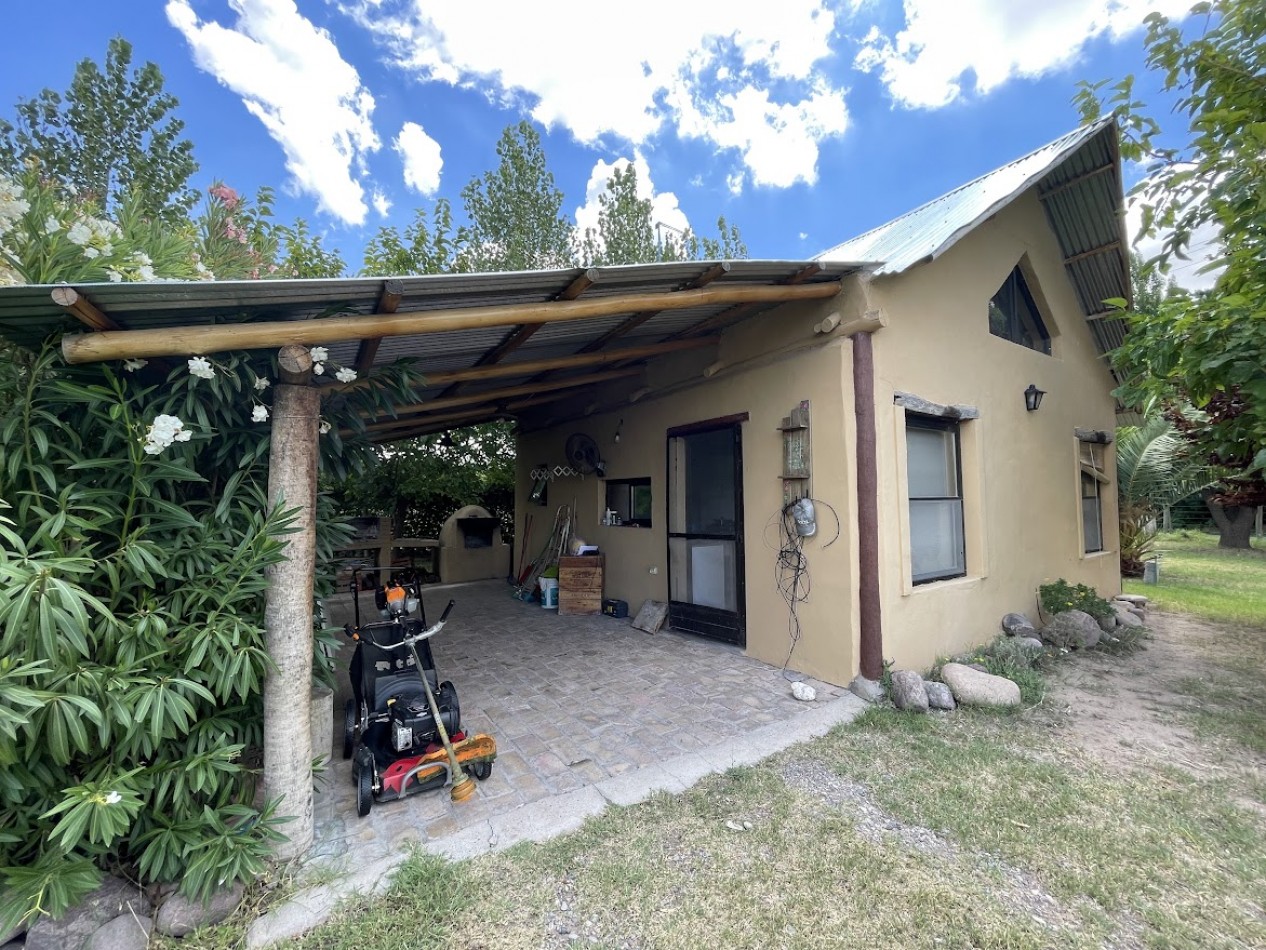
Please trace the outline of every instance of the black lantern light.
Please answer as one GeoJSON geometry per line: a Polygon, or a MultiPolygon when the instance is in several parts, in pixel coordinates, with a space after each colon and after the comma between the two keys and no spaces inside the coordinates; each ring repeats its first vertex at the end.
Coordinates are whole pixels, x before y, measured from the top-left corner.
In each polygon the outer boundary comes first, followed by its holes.
{"type": "Polygon", "coordinates": [[[1036,411],[1040,407],[1045,391],[1038,389],[1035,384],[1031,383],[1024,392],[1026,410],[1030,412],[1036,411]]]}

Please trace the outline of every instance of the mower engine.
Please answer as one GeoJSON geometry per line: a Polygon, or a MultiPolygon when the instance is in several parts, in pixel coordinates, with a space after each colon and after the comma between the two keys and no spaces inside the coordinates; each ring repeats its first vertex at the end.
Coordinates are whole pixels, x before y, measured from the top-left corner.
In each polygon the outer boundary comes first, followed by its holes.
{"type": "Polygon", "coordinates": [[[390,707],[390,716],[392,745],[395,752],[409,751],[435,733],[434,720],[425,701],[420,699],[401,701],[392,701],[390,707]]]}

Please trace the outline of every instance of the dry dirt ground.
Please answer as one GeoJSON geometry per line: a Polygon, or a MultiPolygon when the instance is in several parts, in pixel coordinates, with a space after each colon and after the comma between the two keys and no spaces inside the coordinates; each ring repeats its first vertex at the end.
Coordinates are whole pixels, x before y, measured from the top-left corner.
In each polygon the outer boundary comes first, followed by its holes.
{"type": "MultiPolygon", "coordinates": [[[[1072,743],[1109,766],[1124,768],[1170,764],[1202,779],[1232,779],[1258,783],[1266,776],[1266,758],[1212,736],[1196,736],[1193,723],[1206,701],[1192,694],[1191,682],[1209,683],[1245,674],[1234,666],[1260,631],[1250,633],[1177,614],[1166,614],[1152,609],[1146,618],[1151,634],[1143,649],[1123,658],[1093,651],[1060,664],[1051,678],[1046,699],[1033,715],[1062,739],[1072,743]]],[[[1266,811],[1258,802],[1253,807],[1266,811]]]]}

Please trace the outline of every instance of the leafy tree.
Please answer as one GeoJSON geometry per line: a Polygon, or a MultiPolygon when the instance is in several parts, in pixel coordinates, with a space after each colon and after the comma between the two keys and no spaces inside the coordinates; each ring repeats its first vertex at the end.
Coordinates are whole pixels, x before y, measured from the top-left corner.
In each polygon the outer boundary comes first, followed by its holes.
{"type": "Polygon", "coordinates": [[[447,200],[441,199],[436,202],[431,224],[428,228],[426,211],[422,208],[416,209],[414,221],[404,229],[403,237],[395,227],[381,227],[364,250],[362,274],[366,276],[398,276],[449,272],[453,269],[455,249],[451,206],[447,200]]]}
{"type": "Polygon", "coordinates": [[[0,170],[14,175],[22,163],[33,162],[44,172],[112,214],[130,192],[142,214],[175,223],[183,219],[197,199],[187,182],[197,169],[191,141],[181,138],[185,123],[174,115],[179,100],[164,90],[163,74],[153,62],[132,70],[132,45],[121,37],[110,40],[103,69],[90,58],[78,63],[69,89],[63,95],[46,88],[33,99],[18,101],[15,122],[0,121],[0,170]]]}
{"type": "Polygon", "coordinates": [[[561,213],[564,198],[547,166],[539,135],[529,123],[522,122],[505,130],[498,143],[499,167],[470,182],[460,193],[469,224],[459,229],[458,240],[461,246],[456,261],[457,270],[471,272],[545,269],[571,266],[574,262],[573,227],[561,213]]]}
{"type": "Polygon", "coordinates": [[[501,519],[503,538],[509,541],[514,535],[514,505],[515,440],[510,423],[492,422],[394,444],[388,449],[381,449],[371,467],[334,488],[333,493],[344,512],[392,517],[400,536],[436,537],[444,521],[460,506],[479,504],[501,519]]]}
{"type": "Polygon", "coordinates": [[[690,229],[679,235],[661,233],[653,218],[652,201],[639,197],[636,167],[631,163],[622,168],[616,168],[599,197],[599,220],[597,229],[587,229],[581,243],[582,258],[590,266],[704,259],[715,260],[733,260],[747,257],[747,249],[736,227],[728,225],[724,217],[718,219],[718,238],[701,238],[690,229]]]}
{"type": "Polygon", "coordinates": [[[1164,235],[1157,267],[1185,258],[1195,232],[1205,226],[1219,231],[1222,249],[1213,265],[1225,267],[1211,292],[1171,294],[1153,311],[1129,315],[1130,333],[1113,360],[1126,379],[1118,394],[1127,404],[1157,403],[1210,463],[1232,472],[1207,499],[1222,532],[1221,546],[1248,547],[1254,508],[1266,502],[1266,204],[1266,139],[1262,132],[1266,106],[1266,5],[1245,0],[1217,0],[1191,8],[1199,23],[1189,32],[1159,14],[1150,14],[1145,42],[1148,66],[1159,74],[1164,91],[1178,95],[1175,111],[1187,124],[1168,138],[1146,103],[1135,98],[1133,77],[1127,77],[1103,94],[1104,83],[1083,87],[1077,98],[1086,118],[1094,118],[1106,108],[1116,115],[1123,131],[1122,156],[1147,163],[1147,177],[1135,190],[1144,207],[1144,233],[1164,235]]]}

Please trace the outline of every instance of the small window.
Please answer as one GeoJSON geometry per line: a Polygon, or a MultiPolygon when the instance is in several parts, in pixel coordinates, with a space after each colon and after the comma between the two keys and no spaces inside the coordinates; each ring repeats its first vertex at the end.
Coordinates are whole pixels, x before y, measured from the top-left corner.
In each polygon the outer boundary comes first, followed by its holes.
{"type": "Polygon", "coordinates": [[[959,450],[959,425],[957,421],[907,414],[907,468],[912,576],[913,583],[918,584],[966,575],[962,489],[959,450]]]}
{"type": "Polygon", "coordinates": [[[606,510],[603,521],[610,524],[648,527],[652,525],[651,479],[647,477],[638,479],[610,480],[606,483],[606,510]]]}
{"type": "Polygon", "coordinates": [[[1051,353],[1051,339],[1018,265],[1011,273],[1004,284],[989,302],[989,327],[991,334],[1048,355],[1051,353]]]}
{"type": "Polygon", "coordinates": [[[1080,498],[1083,534],[1083,551],[1088,554],[1103,551],[1102,522],[1102,486],[1108,480],[1103,468],[1104,445],[1095,442],[1079,441],[1080,462],[1080,498]]]}

